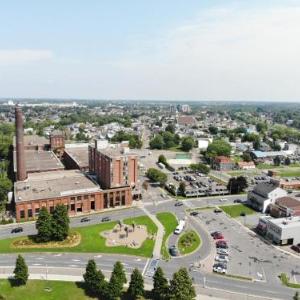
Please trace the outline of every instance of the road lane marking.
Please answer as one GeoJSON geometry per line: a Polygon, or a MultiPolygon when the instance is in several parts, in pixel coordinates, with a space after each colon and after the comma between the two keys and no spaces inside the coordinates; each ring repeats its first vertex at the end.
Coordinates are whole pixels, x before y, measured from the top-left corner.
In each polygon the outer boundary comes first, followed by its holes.
{"type": "Polygon", "coordinates": [[[144,275],[144,274],[147,268],[150,261],[150,259],[148,258],[144,267],[143,271],[142,272],[143,277],[144,275]]]}

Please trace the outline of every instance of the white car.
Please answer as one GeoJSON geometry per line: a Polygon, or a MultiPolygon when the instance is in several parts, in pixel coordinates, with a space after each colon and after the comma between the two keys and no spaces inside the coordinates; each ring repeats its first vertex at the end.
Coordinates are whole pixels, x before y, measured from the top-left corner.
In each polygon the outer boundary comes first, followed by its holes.
{"type": "Polygon", "coordinates": [[[214,272],[223,274],[227,274],[227,269],[224,268],[220,266],[214,266],[213,269],[214,272]]]}
{"type": "Polygon", "coordinates": [[[215,261],[222,262],[228,262],[229,260],[228,256],[222,255],[218,255],[215,257],[215,261]]]}
{"type": "Polygon", "coordinates": [[[229,254],[229,253],[228,249],[221,248],[217,248],[217,254],[219,255],[223,255],[228,256],[229,254]]]}

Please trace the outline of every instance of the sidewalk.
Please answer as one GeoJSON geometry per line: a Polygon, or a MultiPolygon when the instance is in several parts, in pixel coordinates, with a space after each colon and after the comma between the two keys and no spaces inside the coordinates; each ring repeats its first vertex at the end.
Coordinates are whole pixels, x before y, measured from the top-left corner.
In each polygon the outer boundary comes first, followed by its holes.
{"type": "Polygon", "coordinates": [[[156,216],[152,214],[143,206],[139,207],[144,211],[147,216],[155,223],[158,228],[157,235],[156,233],[155,243],[153,251],[153,258],[155,259],[159,259],[161,256],[161,249],[163,241],[164,232],[164,228],[163,226],[156,217],[156,216]]]}

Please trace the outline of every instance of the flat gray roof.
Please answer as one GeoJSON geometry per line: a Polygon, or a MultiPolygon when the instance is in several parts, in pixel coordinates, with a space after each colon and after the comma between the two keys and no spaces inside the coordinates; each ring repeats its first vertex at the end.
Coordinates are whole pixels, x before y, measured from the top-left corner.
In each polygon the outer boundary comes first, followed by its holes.
{"type": "MultiPolygon", "coordinates": [[[[49,139],[46,138],[42,136],[34,135],[24,135],[24,146],[33,145],[41,145],[50,144],[49,139]]],[[[16,137],[14,136],[13,140],[13,144],[15,148],[16,142],[16,137]]]]}
{"type": "Polygon", "coordinates": [[[26,201],[36,200],[50,198],[54,198],[66,196],[82,194],[96,192],[101,191],[99,185],[97,184],[80,171],[78,170],[64,170],[60,171],[53,171],[42,173],[35,173],[29,174],[27,180],[20,182],[15,182],[14,188],[15,190],[15,199],[16,203],[26,201]]]}
{"type": "Polygon", "coordinates": [[[81,167],[86,167],[89,165],[88,150],[88,144],[87,144],[85,145],[84,145],[76,147],[66,147],[65,150],[72,159],[81,167]]]}
{"type": "MultiPolygon", "coordinates": [[[[55,170],[60,169],[64,169],[64,167],[60,160],[57,157],[52,151],[45,151],[29,150],[25,150],[25,162],[26,170],[29,172],[39,172],[55,170]]],[[[14,171],[16,172],[17,168],[16,163],[16,153],[14,150],[14,171]]]]}

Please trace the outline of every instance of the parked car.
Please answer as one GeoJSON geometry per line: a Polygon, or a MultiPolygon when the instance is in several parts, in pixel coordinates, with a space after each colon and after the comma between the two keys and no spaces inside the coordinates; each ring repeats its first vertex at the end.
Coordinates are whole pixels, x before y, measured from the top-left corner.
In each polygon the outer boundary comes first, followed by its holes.
{"type": "Polygon", "coordinates": [[[222,248],[217,248],[217,254],[222,255],[229,255],[229,253],[228,249],[222,248]]]}
{"type": "Polygon", "coordinates": [[[222,210],[218,208],[216,208],[215,210],[214,208],[214,213],[222,213],[222,210]]]}
{"type": "Polygon", "coordinates": [[[23,228],[21,227],[15,227],[17,228],[13,228],[11,231],[11,233],[16,233],[23,232],[23,228]]]}
{"type": "Polygon", "coordinates": [[[240,215],[241,216],[246,216],[246,213],[245,212],[241,212],[240,215]]]}
{"type": "Polygon", "coordinates": [[[240,199],[236,199],[232,202],[237,203],[241,203],[243,201],[240,199]]]}
{"type": "Polygon", "coordinates": [[[228,249],[228,245],[226,241],[222,240],[218,240],[216,243],[216,248],[219,248],[228,249]]]}
{"type": "Polygon", "coordinates": [[[222,232],[220,231],[215,231],[211,233],[211,235],[212,237],[216,235],[216,234],[220,234],[222,232]]]}
{"type": "Polygon", "coordinates": [[[178,207],[183,205],[184,204],[180,201],[179,201],[175,203],[175,206],[178,207]]]}
{"type": "Polygon", "coordinates": [[[229,260],[228,256],[222,255],[218,255],[215,257],[215,261],[222,262],[228,262],[229,260]]]}
{"type": "Polygon", "coordinates": [[[111,218],[109,217],[103,217],[101,221],[103,222],[107,222],[111,221],[111,218]]]}
{"type": "Polygon", "coordinates": [[[81,218],[80,222],[89,222],[90,220],[90,218],[86,217],[82,217],[84,218],[81,218]]]}
{"type": "Polygon", "coordinates": [[[223,234],[220,232],[218,232],[213,235],[213,239],[218,240],[223,240],[224,238],[223,234]]]}
{"type": "Polygon", "coordinates": [[[225,268],[225,266],[221,264],[215,264],[213,267],[213,271],[217,273],[226,274],[227,272],[227,268],[225,268]]]}
{"type": "Polygon", "coordinates": [[[171,255],[172,256],[179,256],[179,252],[176,246],[174,245],[169,248],[169,252],[171,255]]]}
{"type": "Polygon", "coordinates": [[[292,244],[291,249],[298,253],[300,253],[300,244],[296,244],[298,245],[293,245],[292,244]]]}
{"type": "Polygon", "coordinates": [[[196,216],[200,213],[196,211],[192,211],[190,214],[190,216],[196,216]]]}

